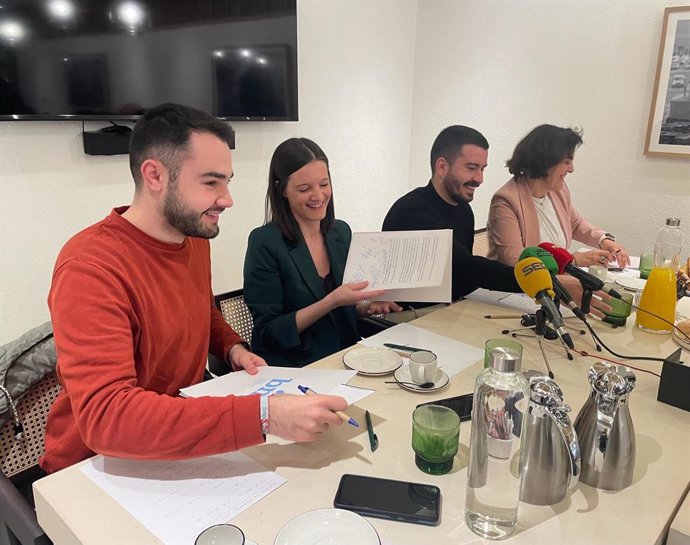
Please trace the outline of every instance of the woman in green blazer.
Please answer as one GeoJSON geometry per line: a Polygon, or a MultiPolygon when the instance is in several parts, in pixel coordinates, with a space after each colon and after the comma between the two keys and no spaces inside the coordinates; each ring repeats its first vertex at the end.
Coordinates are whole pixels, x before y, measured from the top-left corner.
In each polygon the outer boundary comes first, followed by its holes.
{"type": "Polygon", "coordinates": [[[253,317],[252,351],[261,356],[271,365],[301,367],[353,344],[359,339],[356,327],[357,314],[371,314],[401,310],[399,306],[391,302],[366,303],[366,300],[380,296],[383,290],[364,291],[368,282],[341,284],[352,231],[345,222],[335,219],[328,159],[317,143],[305,138],[292,138],[277,146],[271,161],[266,202],[266,223],[250,233],[244,266],[244,297],[253,317]]]}

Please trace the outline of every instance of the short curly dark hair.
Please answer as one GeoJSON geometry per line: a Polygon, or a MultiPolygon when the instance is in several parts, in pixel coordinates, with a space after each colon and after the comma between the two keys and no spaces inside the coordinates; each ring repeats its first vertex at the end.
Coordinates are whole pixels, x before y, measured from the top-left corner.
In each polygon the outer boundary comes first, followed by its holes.
{"type": "Polygon", "coordinates": [[[581,129],[562,128],[547,124],[543,124],[535,128],[522,139],[516,146],[512,157],[505,162],[509,171],[514,177],[544,178],[550,168],[558,164],[565,159],[573,157],[576,149],[583,143],[581,129]]]}
{"type": "Polygon", "coordinates": [[[229,124],[203,111],[179,104],[165,103],[150,109],[138,120],[131,135],[129,147],[129,157],[130,169],[138,191],[142,184],[141,166],[146,159],[153,158],[159,160],[169,171],[173,182],[177,177],[179,171],[189,152],[191,133],[196,132],[212,134],[228,144],[229,149],[234,146],[234,132],[229,124]]]}

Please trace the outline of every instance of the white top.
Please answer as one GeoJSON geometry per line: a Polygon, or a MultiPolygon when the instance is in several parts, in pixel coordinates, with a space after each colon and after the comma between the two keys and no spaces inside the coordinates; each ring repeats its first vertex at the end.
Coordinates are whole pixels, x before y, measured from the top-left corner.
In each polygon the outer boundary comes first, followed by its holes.
{"type": "Polygon", "coordinates": [[[551,199],[547,196],[542,197],[533,197],[540,228],[540,237],[541,241],[551,242],[561,247],[566,248],[566,240],[565,235],[555,211],[551,199]]]}

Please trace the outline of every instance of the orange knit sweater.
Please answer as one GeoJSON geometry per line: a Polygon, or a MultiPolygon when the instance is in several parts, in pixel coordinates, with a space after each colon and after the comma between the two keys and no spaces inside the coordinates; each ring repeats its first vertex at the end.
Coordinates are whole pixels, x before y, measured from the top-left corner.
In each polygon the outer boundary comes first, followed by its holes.
{"type": "Polygon", "coordinates": [[[49,413],[46,432],[46,455],[40,460],[44,471],[53,472],[98,453],[115,457],[146,459],[182,459],[234,450],[263,442],[259,414],[259,396],[185,399],[178,396],[179,389],[202,381],[208,350],[223,359],[229,348],[242,340],[224,321],[212,302],[209,241],[190,237],[180,244],[168,244],[149,237],[120,216],[127,208],[115,209],[108,217],[74,236],[63,248],[56,262],[48,301],[51,313],[58,356],[58,374],[63,387],[49,413]]]}

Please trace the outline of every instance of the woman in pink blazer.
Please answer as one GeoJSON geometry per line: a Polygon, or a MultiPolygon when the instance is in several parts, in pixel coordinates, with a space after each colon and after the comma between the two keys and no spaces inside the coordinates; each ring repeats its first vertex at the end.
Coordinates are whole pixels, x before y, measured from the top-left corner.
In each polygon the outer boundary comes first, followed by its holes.
{"type": "Polygon", "coordinates": [[[617,261],[621,267],[629,264],[629,256],[624,247],[615,241],[613,236],[585,220],[572,205],[570,192],[565,184],[565,176],[574,171],[574,152],[582,142],[581,133],[568,128],[561,128],[545,124],[535,128],[517,144],[512,158],[507,161],[508,170],[514,176],[493,195],[488,216],[489,253],[488,257],[514,266],[525,246],[537,246],[541,242],[552,242],[567,249],[573,240],[592,246],[592,250],[575,253],[575,263],[580,267],[617,261]]]}

